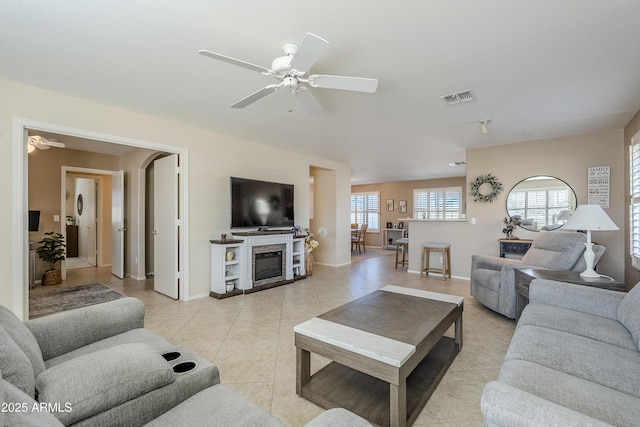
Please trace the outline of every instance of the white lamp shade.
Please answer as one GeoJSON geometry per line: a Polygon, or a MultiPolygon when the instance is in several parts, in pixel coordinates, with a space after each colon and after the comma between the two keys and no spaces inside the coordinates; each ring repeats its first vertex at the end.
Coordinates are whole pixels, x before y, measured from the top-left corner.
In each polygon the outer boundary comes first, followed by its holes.
{"type": "Polygon", "coordinates": [[[620,230],[599,205],[580,205],[565,223],[563,227],[570,230],[605,231],[620,230]]]}
{"type": "Polygon", "coordinates": [[[557,220],[566,221],[570,218],[574,211],[566,209],[560,211],[557,217],[557,220]]]}

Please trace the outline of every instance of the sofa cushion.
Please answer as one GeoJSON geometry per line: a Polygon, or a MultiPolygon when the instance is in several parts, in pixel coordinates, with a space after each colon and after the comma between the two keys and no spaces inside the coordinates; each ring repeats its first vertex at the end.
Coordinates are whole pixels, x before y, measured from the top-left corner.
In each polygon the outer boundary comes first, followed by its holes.
{"type": "Polygon", "coordinates": [[[40,406],[33,398],[27,395],[10,383],[0,378],[0,402],[7,405],[0,414],[0,425],[5,426],[53,427],[64,426],[49,410],[39,410],[40,406]]]}
{"type": "Polygon", "coordinates": [[[564,308],[550,306],[543,304],[530,303],[525,308],[518,322],[517,327],[522,327],[528,325],[538,326],[562,331],[618,346],[627,349],[632,350],[636,350],[636,345],[630,333],[621,323],[616,320],[564,308]]]}
{"type": "Polygon", "coordinates": [[[32,364],[33,370],[36,376],[41,372],[45,370],[45,366],[40,347],[32,333],[20,319],[12,312],[5,307],[0,306],[0,324],[22,350],[32,364]]]}
{"type": "Polygon", "coordinates": [[[618,319],[629,331],[633,337],[637,349],[640,350],[640,286],[636,285],[628,292],[619,305],[617,315],[618,315],[618,319]]]}
{"type": "Polygon", "coordinates": [[[625,393],[640,399],[640,382],[636,379],[640,378],[640,353],[636,350],[628,350],[623,348],[565,332],[537,326],[524,325],[517,328],[505,357],[506,361],[515,359],[529,361],[625,393]]]}
{"type": "Polygon", "coordinates": [[[56,313],[46,316],[26,321],[25,324],[32,333],[39,344],[43,359],[47,360],[70,352],[106,338],[114,336],[135,328],[144,328],[144,304],[135,298],[127,297],[108,302],[56,313]]]}
{"type": "Polygon", "coordinates": [[[586,239],[583,233],[556,231],[540,231],[534,240],[531,247],[525,254],[522,259],[522,264],[537,266],[543,266],[550,269],[569,270],[574,266],[585,249],[584,243],[586,239]]]}
{"type": "Polygon", "coordinates": [[[161,355],[146,344],[126,344],[85,355],[55,366],[41,373],[36,379],[36,386],[39,401],[61,405],[70,404],[73,410],[69,412],[56,413],[57,418],[64,424],[68,425],[109,409],[174,381],[175,375],[171,366],[161,355]]]}
{"type": "Polygon", "coordinates": [[[284,425],[264,410],[234,391],[221,384],[210,387],[192,396],[187,400],[149,423],[148,427],[172,426],[191,427],[199,427],[205,425],[213,427],[250,426],[260,427],[264,426],[283,427],[284,425]]]}
{"type": "Polygon", "coordinates": [[[0,328],[0,370],[4,379],[15,386],[29,396],[34,397],[35,393],[35,377],[32,365],[29,359],[18,345],[2,326],[0,328]]]}
{"type": "Polygon", "coordinates": [[[148,345],[161,354],[169,351],[175,347],[165,339],[159,336],[147,329],[140,328],[128,331],[96,342],[45,361],[47,368],[93,352],[100,351],[111,348],[118,345],[133,343],[143,343],[148,345]]]}
{"type": "Polygon", "coordinates": [[[505,362],[499,375],[499,381],[561,406],[613,425],[636,425],[640,417],[640,399],[595,383],[537,364],[520,360],[510,360],[505,362]]]}
{"type": "Polygon", "coordinates": [[[171,348],[172,350],[181,353],[181,357],[170,362],[172,366],[187,361],[194,362],[196,366],[193,370],[175,375],[175,380],[164,387],[158,388],[119,405],[76,423],[75,427],[113,426],[132,427],[144,425],[195,394],[211,386],[219,383],[219,372],[216,366],[197,354],[181,346],[171,348]]]}

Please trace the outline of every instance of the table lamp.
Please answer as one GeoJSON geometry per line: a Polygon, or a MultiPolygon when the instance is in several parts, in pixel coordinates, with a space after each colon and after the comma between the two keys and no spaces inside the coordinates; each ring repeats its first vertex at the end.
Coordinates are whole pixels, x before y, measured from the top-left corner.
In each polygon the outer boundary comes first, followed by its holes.
{"type": "Polygon", "coordinates": [[[611,231],[619,229],[603,210],[600,205],[580,205],[565,223],[563,227],[569,230],[585,230],[587,238],[586,247],[584,252],[584,256],[586,264],[586,270],[579,275],[584,278],[596,278],[601,276],[594,271],[594,261],[595,255],[592,248],[593,244],[591,240],[591,231],[611,231]]]}
{"type": "Polygon", "coordinates": [[[562,221],[566,222],[571,216],[573,214],[573,210],[565,209],[566,210],[561,210],[556,218],[557,221],[562,221]]]}

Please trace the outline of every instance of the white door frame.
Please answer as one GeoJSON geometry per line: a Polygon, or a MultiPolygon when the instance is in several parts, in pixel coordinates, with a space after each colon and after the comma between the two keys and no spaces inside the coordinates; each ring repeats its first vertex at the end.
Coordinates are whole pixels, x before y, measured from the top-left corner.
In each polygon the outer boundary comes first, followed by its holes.
{"type": "MultiPolygon", "coordinates": [[[[37,130],[97,140],[105,142],[179,154],[182,172],[179,194],[182,217],[179,251],[181,270],[181,300],[187,301],[190,295],[189,276],[189,239],[188,170],[188,150],[183,147],[172,146],[141,140],[80,129],[23,118],[13,117],[12,160],[13,165],[12,176],[12,221],[14,225],[12,236],[14,249],[12,263],[12,281],[13,305],[12,310],[20,319],[25,319],[28,313],[28,229],[26,220],[28,209],[28,175],[27,130],[37,130]]],[[[144,242],[139,247],[144,247],[144,242]]]]}

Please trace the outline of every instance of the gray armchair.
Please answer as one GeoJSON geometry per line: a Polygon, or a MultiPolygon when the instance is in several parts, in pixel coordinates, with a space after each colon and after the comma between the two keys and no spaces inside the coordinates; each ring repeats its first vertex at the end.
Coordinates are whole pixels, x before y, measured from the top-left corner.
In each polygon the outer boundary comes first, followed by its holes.
{"type": "MultiPolygon", "coordinates": [[[[473,297],[487,307],[509,318],[515,318],[516,299],[515,288],[515,268],[528,268],[583,271],[586,267],[583,255],[586,239],[583,233],[560,231],[540,231],[534,239],[530,248],[521,260],[482,255],[473,255],[472,260],[470,280],[470,292],[473,297]]],[[[597,244],[592,247],[595,254],[594,266],[605,252],[605,247],[597,244]]]]}

